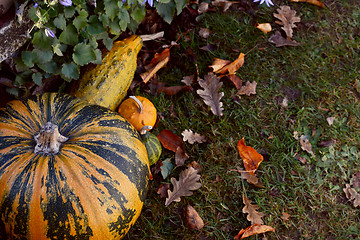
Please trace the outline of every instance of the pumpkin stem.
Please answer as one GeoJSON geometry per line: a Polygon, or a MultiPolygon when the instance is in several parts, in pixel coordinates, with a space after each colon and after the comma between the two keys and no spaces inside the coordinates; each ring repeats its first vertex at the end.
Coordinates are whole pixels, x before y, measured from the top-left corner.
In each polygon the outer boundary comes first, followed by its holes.
{"type": "Polygon", "coordinates": [[[152,128],[152,126],[148,125],[146,125],[142,127],[140,131],[140,135],[144,135],[145,134],[147,130],[151,130],[152,128]]]}
{"type": "Polygon", "coordinates": [[[34,137],[36,144],[34,151],[34,153],[50,153],[57,154],[62,143],[68,140],[68,138],[60,134],[59,129],[58,131],[58,126],[50,122],[47,122],[42,128],[39,133],[39,134],[34,137]]]}
{"type": "Polygon", "coordinates": [[[139,113],[143,113],[143,106],[141,102],[140,103],[140,99],[139,101],[135,96],[129,96],[129,98],[133,99],[138,105],[139,106],[138,111],[139,113]]]}

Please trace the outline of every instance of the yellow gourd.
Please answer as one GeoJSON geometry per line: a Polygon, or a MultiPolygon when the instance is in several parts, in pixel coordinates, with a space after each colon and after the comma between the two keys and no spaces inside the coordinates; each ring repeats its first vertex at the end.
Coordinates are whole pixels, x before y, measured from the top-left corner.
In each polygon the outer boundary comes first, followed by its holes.
{"type": "Polygon", "coordinates": [[[70,93],[72,95],[81,98],[87,103],[99,105],[111,109],[115,112],[120,103],[126,95],[134,76],[137,64],[137,55],[142,46],[142,40],[139,36],[133,35],[123,40],[115,42],[110,52],[107,52],[104,56],[101,64],[97,65],[85,72],[77,82],[74,83],[79,86],[72,86],[70,93]]]}

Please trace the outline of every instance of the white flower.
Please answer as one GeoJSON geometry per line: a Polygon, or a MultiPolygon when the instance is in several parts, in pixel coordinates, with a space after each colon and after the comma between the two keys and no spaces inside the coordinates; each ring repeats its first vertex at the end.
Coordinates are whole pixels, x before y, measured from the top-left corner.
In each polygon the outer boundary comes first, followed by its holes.
{"type": "Polygon", "coordinates": [[[253,0],[253,2],[259,2],[260,1],[260,4],[263,4],[265,2],[268,7],[270,7],[270,6],[275,4],[270,0],[257,0],[253,0]]]}

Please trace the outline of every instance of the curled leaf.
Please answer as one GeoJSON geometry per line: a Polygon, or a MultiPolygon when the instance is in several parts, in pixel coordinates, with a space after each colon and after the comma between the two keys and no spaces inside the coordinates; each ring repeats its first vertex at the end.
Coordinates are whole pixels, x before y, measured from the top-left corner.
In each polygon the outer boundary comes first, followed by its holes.
{"type": "Polygon", "coordinates": [[[246,171],[248,171],[250,175],[254,175],[259,165],[263,160],[263,156],[257,152],[254,148],[245,145],[245,141],[243,137],[242,139],[238,141],[237,148],[241,157],[243,160],[244,166],[246,171]]]}
{"type": "Polygon", "coordinates": [[[237,236],[234,237],[234,240],[246,238],[250,236],[262,233],[268,232],[270,231],[275,232],[275,230],[271,227],[270,226],[257,224],[255,222],[255,224],[245,229],[240,230],[240,231],[237,236]]]}
{"type": "Polygon", "coordinates": [[[322,8],[325,8],[325,3],[324,5],[321,1],[317,0],[290,0],[290,2],[303,2],[312,4],[322,8]]]}
{"type": "Polygon", "coordinates": [[[255,27],[262,31],[262,32],[267,33],[271,31],[272,29],[272,28],[270,23],[263,23],[259,24],[256,24],[255,27]]]}

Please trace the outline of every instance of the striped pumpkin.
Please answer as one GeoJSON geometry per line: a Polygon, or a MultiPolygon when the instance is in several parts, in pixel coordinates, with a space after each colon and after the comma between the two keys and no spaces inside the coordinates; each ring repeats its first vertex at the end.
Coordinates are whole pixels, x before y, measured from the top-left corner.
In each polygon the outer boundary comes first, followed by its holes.
{"type": "Polygon", "coordinates": [[[158,138],[153,134],[146,130],[143,130],[143,129],[148,126],[144,126],[140,132],[141,137],[144,144],[146,148],[149,160],[150,165],[152,165],[156,163],[159,159],[161,155],[162,151],[162,146],[158,138]]]}
{"type": "Polygon", "coordinates": [[[32,239],[36,240],[47,239],[119,239],[123,237],[139,216],[147,190],[150,170],[146,149],[138,133],[129,123],[116,113],[106,108],[95,105],[89,105],[69,95],[56,93],[45,93],[47,94],[33,96],[27,99],[13,101],[0,111],[0,239],[32,239]]]}

